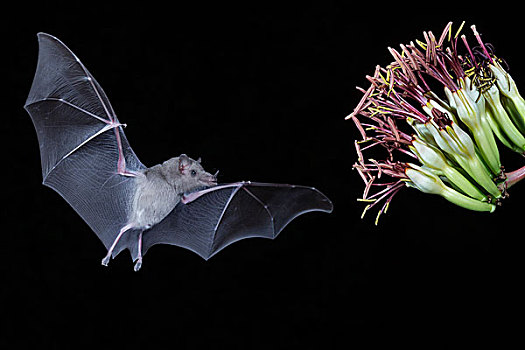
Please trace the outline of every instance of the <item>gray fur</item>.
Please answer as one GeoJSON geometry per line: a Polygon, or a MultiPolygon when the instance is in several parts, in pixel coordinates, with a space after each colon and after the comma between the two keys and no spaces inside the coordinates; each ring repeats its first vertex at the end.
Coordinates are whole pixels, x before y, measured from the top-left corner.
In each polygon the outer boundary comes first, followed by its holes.
{"type": "Polygon", "coordinates": [[[136,191],[133,198],[133,205],[129,222],[134,224],[133,226],[140,228],[147,229],[163,220],[173,209],[179,202],[184,194],[206,186],[212,186],[216,184],[216,177],[205,171],[200,163],[200,158],[198,162],[183,154],[137,173],[136,179],[136,191]]]}

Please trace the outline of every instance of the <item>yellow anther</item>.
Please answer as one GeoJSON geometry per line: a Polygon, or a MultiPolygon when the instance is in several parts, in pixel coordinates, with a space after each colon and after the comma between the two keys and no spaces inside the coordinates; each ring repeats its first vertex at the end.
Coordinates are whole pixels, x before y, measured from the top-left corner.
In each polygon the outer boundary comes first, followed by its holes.
{"type": "Polygon", "coordinates": [[[370,205],[367,205],[364,209],[361,216],[361,219],[363,219],[366,213],[366,212],[370,207],[370,205]]]}
{"type": "Polygon", "coordinates": [[[465,23],[465,22],[464,20],[461,24],[454,37],[455,40],[459,35],[465,23]]]}

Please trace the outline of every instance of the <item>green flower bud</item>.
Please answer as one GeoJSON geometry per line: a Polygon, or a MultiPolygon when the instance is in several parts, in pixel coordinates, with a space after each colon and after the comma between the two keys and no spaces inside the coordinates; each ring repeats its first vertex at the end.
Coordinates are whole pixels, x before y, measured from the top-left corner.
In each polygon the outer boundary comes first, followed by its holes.
{"type": "Polygon", "coordinates": [[[414,164],[408,164],[405,173],[410,180],[412,186],[425,193],[440,195],[449,201],[459,206],[472,210],[493,212],[497,207],[493,204],[480,201],[469,197],[445,185],[438,176],[414,164]]]}
{"type": "Polygon", "coordinates": [[[486,196],[464,176],[459,171],[449,164],[445,157],[439,149],[427,144],[416,137],[412,143],[414,152],[422,163],[426,166],[434,170],[436,174],[445,176],[447,179],[464,193],[471,197],[481,200],[486,200],[486,196]]]}
{"type": "Polygon", "coordinates": [[[489,66],[496,79],[496,84],[499,89],[499,91],[502,95],[501,99],[502,103],[519,130],[525,136],[525,101],[520,94],[518,90],[515,82],[511,76],[503,69],[499,63],[495,62],[489,66]]]}
{"type": "Polygon", "coordinates": [[[509,147],[513,149],[517,148],[521,154],[525,149],[525,138],[513,123],[507,112],[501,102],[500,97],[500,91],[496,85],[493,85],[484,92],[490,112],[488,115],[491,119],[489,121],[494,132],[504,144],[511,143],[509,147]]]}
{"type": "Polygon", "coordinates": [[[501,166],[498,148],[492,130],[485,114],[485,102],[481,94],[475,88],[468,78],[459,81],[462,88],[452,93],[455,101],[459,118],[469,129],[473,136],[479,152],[482,156],[485,162],[493,174],[499,174],[501,170],[501,166]]]}

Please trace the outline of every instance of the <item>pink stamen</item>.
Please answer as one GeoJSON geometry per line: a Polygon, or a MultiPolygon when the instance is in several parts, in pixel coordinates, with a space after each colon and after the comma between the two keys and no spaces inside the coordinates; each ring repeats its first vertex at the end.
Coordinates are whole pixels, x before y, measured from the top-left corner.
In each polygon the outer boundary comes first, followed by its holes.
{"type": "Polygon", "coordinates": [[[490,55],[483,42],[479,33],[477,32],[476,27],[475,25],[472,25],[471,28],[477,40],[484,52],[486,56],[489,60],[492,65],[494,63],[490,55]]]}
{"type": "Polygon", "coordinates": [[[449,22],[443,31],[441,36],[438,42],[438,46],[442,46],[443,43],[447,35],[448,34],[453,23],[454,22],[449,22]]]}
{"type": "Polygon", "coordinates": [[[462,35],[461,38],[462,39],[464,44],[468,51],[473,63],[476,68],[478,67],[475,57],[472,52],[469,45],[468,44],[467,40],[465,35],[462,35]]]}

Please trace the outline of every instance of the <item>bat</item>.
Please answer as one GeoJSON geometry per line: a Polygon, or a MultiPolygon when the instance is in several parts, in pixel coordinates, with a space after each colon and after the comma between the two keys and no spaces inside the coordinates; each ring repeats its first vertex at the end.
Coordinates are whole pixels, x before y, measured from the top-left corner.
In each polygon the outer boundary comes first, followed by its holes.
{"type": "Polygon", "coordinates": [[[311,211],[332,212],[334,206],[325,195],[313,187],[293,185],[250,182],[246,181],[217,185],[217,174],[212,175],[204,170],[199,159],[195,160],[184,154],[149,168],[141,163],[130,146],[123,130],[125,124],[120,123],[103,89],[71,50],[55,37],[44,33],[38,33],[39,50],[37,68],[29,94],[24,107],[32,119],[37,135],[40,149],[43,183],[60,194],[86,222],[102,242],[108,252],[101,262],[106,265],[122,251],[128,249],[134,262],[135,272],[141,268],[143,257],[150,247],[156,244],[170,244],[191,250],[206,260],[227,246],[243,238],[258,237],[274,239],[288,223],[298,216],[311,211]]]}

